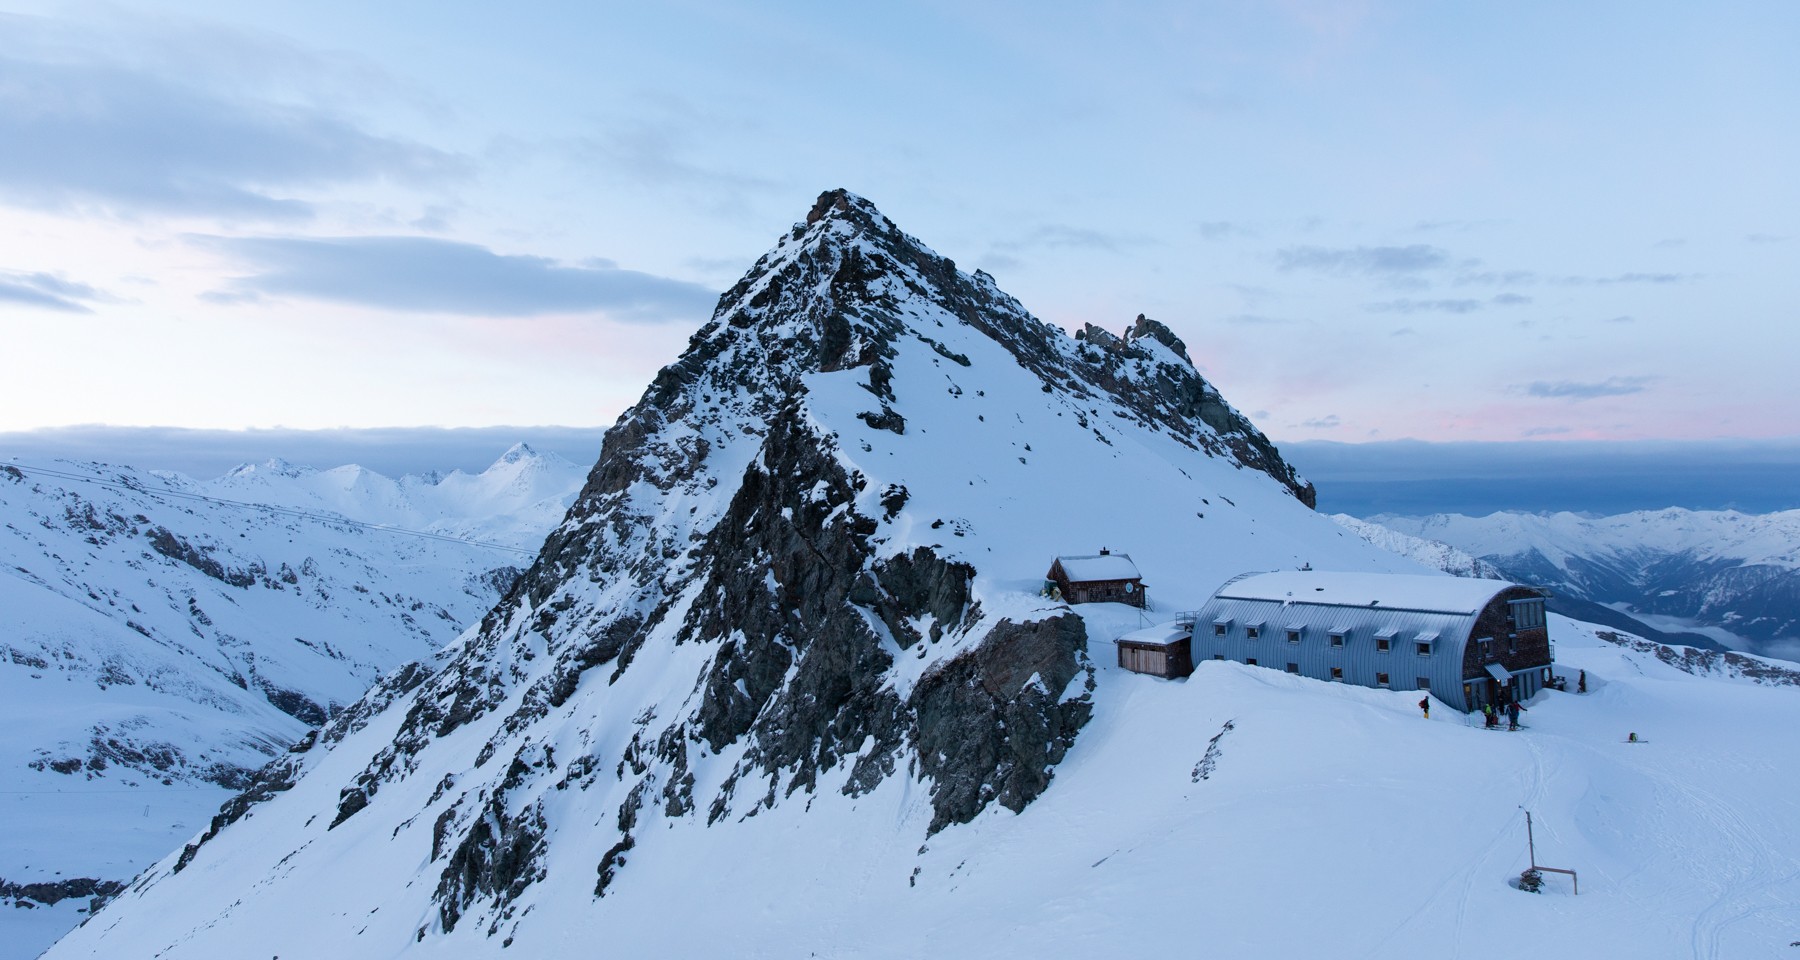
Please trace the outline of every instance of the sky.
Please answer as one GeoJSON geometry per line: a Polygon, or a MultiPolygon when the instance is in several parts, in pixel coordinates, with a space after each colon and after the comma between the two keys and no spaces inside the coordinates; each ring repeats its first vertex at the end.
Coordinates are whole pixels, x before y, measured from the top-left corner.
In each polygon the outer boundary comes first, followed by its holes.
{"type": "Polygon", "coordinates": [[[205,2],[0,2],[0,327],[7,363],[0,432],[91,424],[199,429],[608,425],[681,350],[722,292],[829,188],[849,187],[962,268],[982,267],[1044,320],[1120,330],[1141,312],[1170,324],[1225,396],[1279,442],[1767,439],[1797,436],[1791,359],[1800,355],[1800,57],[1800,6],[1784,3],[762,3],[205,2]]]}

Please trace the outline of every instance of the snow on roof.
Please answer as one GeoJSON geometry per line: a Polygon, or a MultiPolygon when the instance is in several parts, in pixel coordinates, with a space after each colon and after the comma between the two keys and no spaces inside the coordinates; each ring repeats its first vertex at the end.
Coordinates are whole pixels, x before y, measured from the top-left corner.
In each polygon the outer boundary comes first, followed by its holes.
{"type": "Polygon", "coordinates": [[[1132,631],[1120,636],[1116,641],[1163,646],[1191,638],[1191,630],[1179,622],[1169,622],[1132,631]]]}
{"type": "Polygon", "coordinates": [[[1060,556],[1056,558],[1070,581],[1099,581],[1139,579],[1141,575],[1129,555],[1110,553],[1098,555],[1078,556],[1060,556]]]}
{"type": "Polygon", "coordinates": [[[1475,614],[1500,591],[1517,585],[1510,582],[1434,575],[1328,572],[1329,571],[1281,571],[1249,576],[1229,583],[1216,594],[1221,598],[1361,607],[1377,607],[1459,614],[1475,614]]]}

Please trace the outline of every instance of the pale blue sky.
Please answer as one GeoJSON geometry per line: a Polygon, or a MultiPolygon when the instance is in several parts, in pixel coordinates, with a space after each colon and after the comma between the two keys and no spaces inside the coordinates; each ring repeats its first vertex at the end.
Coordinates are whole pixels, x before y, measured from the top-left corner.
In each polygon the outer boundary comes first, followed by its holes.
{"type": "Polygon", "coordinates": [[[1773,437],[1797,434],[1791,365],[1800,352],[1800,66],[1800,7],[1785,3],[754,4],[182,3],[79,5],[0,1],[0,317],[13,359],[0,430],[90,422],[198,427],[607,424],[681,348],[715,297],[827,188],[849,187],[964,268],[981,266],[1045,320],[1120,328],[1141,311],[1171,324],[1209,377],[1275,438],[1292,440],[1773,437]]]}

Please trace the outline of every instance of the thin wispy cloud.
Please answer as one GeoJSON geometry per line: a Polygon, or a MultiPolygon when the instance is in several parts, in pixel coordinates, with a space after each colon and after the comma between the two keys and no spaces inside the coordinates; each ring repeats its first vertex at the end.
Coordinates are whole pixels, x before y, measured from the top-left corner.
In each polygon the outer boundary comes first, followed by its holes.
{"type": "Polygon", "coordinates": [[[1255,237],[1255,232],[1242,225],[1228,221],[1203,221],[1196,225],[1201,237],[1210,240],[1219,240],[1237,237],[1255,237]]]}
{"type": "Polygon", "coordinates": [[[1483,271],[1465,271],[1452,278],[1453,284],[1462,285],[1514,286],[1529,285],[1538,282],[1540,278],[1536,272],[1525,270],[1507,270],[1503,271],[1485,270],[1483,271]]]}
{"type": "Polygon", "coordinates": [[[1151,242],[1148,238],[1115,234],[1091,228],[1058,223],[1044,223],[1019,236],[993,242],[993,249],[1003,254],[1039,248],[1066,249],[1081,249],[1115,253],[1129,247],[1146,245],[1151,242]]]}
{"type": "Polygon", "coordinates": [[[1411,274],[1443,268],[1451,263],[1448,252],[1439,247],[1421,244],[1402,246],[1362,246],[1343,248],[1300,246],[1279,249],[1275,255],[1278,268],[1284,271],[1307,270],[1341,274],[1366,274],[1370,275],[1411,274]]]}
{"type": "Polygon", "coordinates": [[[1633,271],[1603,276],[1583,276],[1575,275],[1552,278],[1552,283],[1568,286],[1641,284],[1663,285],[1689,282],[1699,279],[1702,275],[1664,272],[1633,271]]]}
{"type": "Polygon", "coordinates": [[[1402,298],[1394,300],[1366,304],[1365,309],[1371,312],[1409,314],[1423,312],[1440,312],[1466,314],[1482,309],[1484,302],[1476,299],[1437,299],[1423,300],[1402,298]]]}
{"type": "Polygon", "coordinates": [[[264,297],[300,297],[403,311],[498,317],[517,317],[570,312],[601,312],[615,319],[638,322],[693,321],[707,317],[716,302],[717,292],[692,283],[621,268],[602,259],[575,266],[538,256],[498,254],[480,245],[416,236],[312,238],[276,237],[233,238],[198,236],[189,241],[216,250],[246,265],[254,272],[237,278],[208,297],[215,302],[235,302],[264,297]]]}
{"type": "Polygon", "coordinates": [[[1302,322],[1296,319],[1275,317],[1261,314],[1241,313],[1226,316],[1222,318],[1228,324],[1243,326],[1269,326],[1292,325],[1302,322]]]}
{"type": "Polygon", "coordinates": [[[67,280],[55,275],[41,272],[21,273],[0,271],[0,303],[10,304],[68,313],[92,313],[89,303],[112,301],[113,297],[90,285],[67,280]]]}
{"type": "Polygon", "coordinates": [[[464,171],[462,159],[423,145],[369,131],[330,110],[301,103],[260,99],[223,89],[203,89],[142,69],[68,55],[38,60],[0,54],[0,172],[0,203],[62,211],[102,210],[117,215],[163,214],[290,219],[309,217],[314,205],[287,193],[361,181],[435,182],[464,171]]]}
{"type": "Polygon", "coordinates": [[[1536,381],[1525,386],[1522,391],[1529,396],[1552,399],[1584,400],[1641,393],[1657,378],[1645,376],[1610,377],[1596,382],[1562,381],[1536,381]]]}
{"type": "Polygon", "coordinates": [[[1458,314],[1472,313],[1490,306],[1504,307],[1525,305],[1533,302],[1530,297],[1509,293],[1502,293],[1486,300],[1462,298],[1426,299],[1410,299],[1404,298],[1367,304],[1364,308],[1371,312],[1408,314],[1426,312],[1438,312],[1458,314]]]}

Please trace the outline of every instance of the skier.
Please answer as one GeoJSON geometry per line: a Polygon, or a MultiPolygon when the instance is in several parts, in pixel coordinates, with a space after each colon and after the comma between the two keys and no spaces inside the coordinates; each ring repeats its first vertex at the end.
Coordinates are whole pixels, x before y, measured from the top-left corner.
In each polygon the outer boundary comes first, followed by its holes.
{"type": "Polygon", "coordinates": [[[1587,683],[1584,669],[1578,673],[1578,693],[1585,694],[1587,691],[1587,683]]]}
{"type": "Polygon", "coordinates": [[[1418,705],[1422,711],[1424,718],[1429,719],[1429,697],[1421,698],[1418,705]]]}
{"type": "Polygon", "coordinates": [[[1520,729],[1519,719],[1519,715],[1521,708],[1516,700],[1508,704],[1507,711],[1509,722],[1509,730],[1515,731],[1520,729]]]}
{"type": "Polygon", "coordinates": [[[1496,728],[1498,724],[1498,718],[1494,706],[1490,703],[1483,705],[1484,727],[1489,729],[1496,728]]]}

